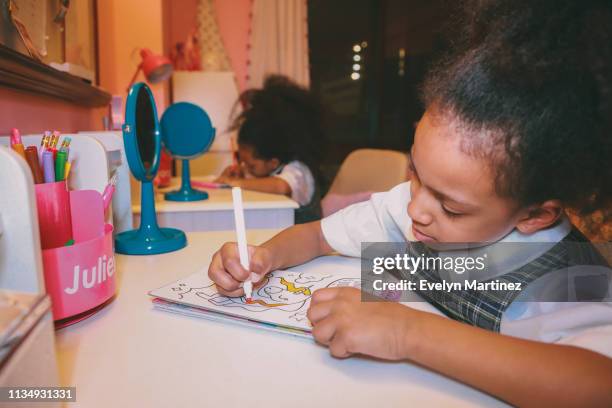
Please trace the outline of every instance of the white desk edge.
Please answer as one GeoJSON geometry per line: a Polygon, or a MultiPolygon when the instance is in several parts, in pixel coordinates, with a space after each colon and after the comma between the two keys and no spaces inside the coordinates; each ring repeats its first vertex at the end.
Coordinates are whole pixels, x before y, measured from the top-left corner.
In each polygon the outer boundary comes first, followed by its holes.
{"type": "MultiPolygon", "coordinates": [[[[206,267],[214,251],[224,242],[235,239],[232,232],[188,233],[189,245],[181,251],[153,256],[116,256],[118,292],[117,298],[104,309],[88,319],[57,332],[56,339],[61,382],[65,386],[77,386],[77,402],[70,406],[100,407],[117,406],[168,407],[211,406],[240,407],[284,404],[291,407],[348,406],[355,407],[424,405],[447,406],[503,406],[501,402],[464,385],[408,363],[388,363],[359,358],[340,360],[330,357],[328,350],[306,339],[218,322],[176,315],[154,310],[147,292],[206,267]]],[[[326,257],[305,264],[297,269],[352,267],[359,268],[359,260],[340,257],[326,257]]],[[[258,230],[247,232],[249,242],[257,244],[271,237],[276,231],[258,230]]]]}

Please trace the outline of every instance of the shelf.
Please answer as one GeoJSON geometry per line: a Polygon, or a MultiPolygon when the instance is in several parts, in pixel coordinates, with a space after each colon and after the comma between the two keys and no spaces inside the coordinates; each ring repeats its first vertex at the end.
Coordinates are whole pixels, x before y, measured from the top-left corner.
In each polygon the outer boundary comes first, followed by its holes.
{"type": "Polygon", "coordinates": [[[103,90],[88,83],[82,79],[66,73],[62,72],[0,44],[0,86],[6,87],[61,99],[86,107],[99,107],[106,106],[110,103],[111,95],[103,90]]]}

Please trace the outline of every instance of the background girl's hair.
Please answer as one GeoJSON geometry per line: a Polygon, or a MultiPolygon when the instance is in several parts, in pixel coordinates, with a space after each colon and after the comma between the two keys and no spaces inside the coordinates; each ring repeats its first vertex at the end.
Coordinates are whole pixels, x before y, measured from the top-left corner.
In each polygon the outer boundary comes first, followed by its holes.
{"type": "Polygon", "coordinates": [[[233,128],[238,128],[238,142],[253,147],[257,156],[264,159],[278,158],[282,163],[287,163],[293,160],[299,160],[309,165],[312,171],[320,159],[319,155],[323,150],[322,145],[324,138],[322,112],[319,102],[307,89],[301,87],[284,76],[274,75],[267,77],[262,89],[251,89],[242,93],[239,98],[245,110],[234,121],[233,128]]]}
{"type": "Polygon", "coordinates": [[[588,213],[598,209],[610,210],[612,196],[612,0],[473,0],[465,2],[464,15],[459,21],[463,31],[454,45],[454,49],[429,76],[422,89],[425,104],[435,111],[458,120],[463,126],[476,131],[466,132],[462,145],[468,152],[488,157],[496,175],[496,188],[499,195],[517,198],[522,205],[539,203],[549,199],[558,199],[565,205],[588,213]]]}

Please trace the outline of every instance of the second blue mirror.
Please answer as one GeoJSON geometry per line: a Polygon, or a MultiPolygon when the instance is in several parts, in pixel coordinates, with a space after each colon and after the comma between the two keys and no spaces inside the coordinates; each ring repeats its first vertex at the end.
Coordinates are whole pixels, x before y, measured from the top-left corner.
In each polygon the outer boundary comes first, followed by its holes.
{"type": "Polygon", "coordinates": [[[193,189],[191,185],[189,161],[205,153],[210,148],[215,136],[215,130],[207,113],[197,105],[186,102],[180,102],[172,105],[164,111],[161,121],[162,142],[173,158],[182,160],[182,175],[181,186],[179,190],[169,192],[165,194],[165,199],[171,201],[193,201],[204,200],[208,198],[208,192],[193,189]]]}

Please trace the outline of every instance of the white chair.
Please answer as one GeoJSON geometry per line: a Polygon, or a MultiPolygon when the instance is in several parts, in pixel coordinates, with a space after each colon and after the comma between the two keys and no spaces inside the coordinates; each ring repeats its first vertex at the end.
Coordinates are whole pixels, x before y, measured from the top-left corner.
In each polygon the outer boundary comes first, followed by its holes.
{"type": "Polygon", "coordinates": [[[327,216],[351,204],[369,199],[370,195],[374,192],[385,191],[390,189],[396,185],[408,180],[408,158],[406,154],[398,151],[375,149],[359,149],[350,153],[342,164],[328,192],[321,202],[323,216],[327,216]]]}

